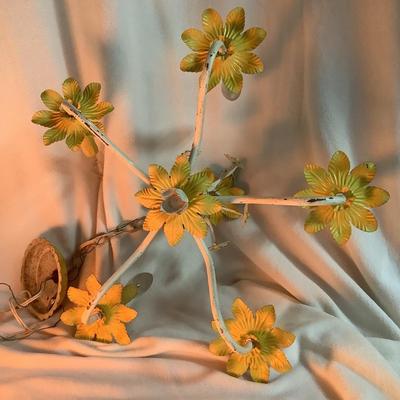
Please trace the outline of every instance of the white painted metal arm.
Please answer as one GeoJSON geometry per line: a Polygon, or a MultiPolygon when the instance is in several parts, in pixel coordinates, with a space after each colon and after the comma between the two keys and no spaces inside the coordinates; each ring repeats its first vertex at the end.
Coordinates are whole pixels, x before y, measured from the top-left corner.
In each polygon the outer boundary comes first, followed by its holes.
{"type": "Polygon", "coordinates": [[[91,314],[101,299],[112,286],[113,284],[117,282],[122,275],[140,258],[154,238],[159,230],[154,231],[150,231],[142,242],[135,251],[122,265],[102,286],[100,291],[92,302],[90,308],[85,311],[82,315],[82,319],[81,320],[84,324],[88,323],[89,318],[91,314]]]}
{"type": "Polygon", "coordinates": [[[317,196],[305,198],[285,197],[287,198],[261,198],[246,196],[216,196],[216,198],[222,202],[226,203],[235,204],[248,204],[271,205],[297,206],[300,207],[321,206],[328,205],[337,205],[342,204],[346,202],[346,197],[342,194],[338,194],[333,196],[317,196]]]}
{"type": "Polygon", "coordinates": [[[217,40],[213,42],[213,43],[208,53],[207,59],[203,70],[200,76],[199,87],[196,116],[195,121],[195,126],[193,142],[191,150],[189,159],[191,164],[192,165],[196,157],[199,155],[202,137],[203,124],[204,120],[204,112],[205,102],[207,91],[208,82],[211,74],[213,65],[218,52],[222,49],[222,51],[227,51],[224,44],[221,40],[217,40]]]}
{"type": "Polygon", "coordinates": [[[230,350],[242,354],[248,354],[253,348],[252,342],[249,342],[244,346],[237,343],[231,335],[224,322],[224,320],[220,310],[217,285],[213,260],[208,248],[202,239],[194,237],[195,240],[204,260],[207,277],[208,287],[209,289],[210,303],[213,319],[220,335],[230,350]]]}
{"type": "Polygon", "coordinates": [[[88,119],[72,104],[65,100],[61,104],[61,108],[69,115],[73,117],[83,126],[87,129],[103,143],[104,143],[106,147],[112,150],[121,158],[127,163],[135,175],[145,183],[148,185],[150,182],[148,176],[138,167],[135,164],[129,157],[112,142],[109,137],[96,126],[93,122],[88,119]]]}

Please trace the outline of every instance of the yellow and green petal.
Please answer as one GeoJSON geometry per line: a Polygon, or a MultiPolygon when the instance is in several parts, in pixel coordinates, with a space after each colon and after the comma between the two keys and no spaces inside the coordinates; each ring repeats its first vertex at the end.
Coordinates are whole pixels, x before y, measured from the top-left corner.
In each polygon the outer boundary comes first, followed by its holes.
{"type": "Polygon", "coordinates": [[[130,308],[123,304],[119,304],[115,306],[114,306],[112,310],[112,315],[111,320],[114,321],[120,321],[126,323],[131,321],[137,317],[137,311],[131,308],[130,308]]]}
{"type": "Polygon", "coordinates": [[[224,36],[230,39],[233,39],[243,31],[245,24],[245,10],[241,7],[236,7],[229,12],[226,18],[225,26],[224,31],[224,36]]]}
{"type": "Polygon", "coordinates": [[[81,95],[82,95],[80,87],[77,81],[73,78],[68,78],[63,82],[62,86],[63,94],[65,98],[66,99],[71,100],[75,106],[79,106],[78,105],[81,99],[81,95]]]}
{"type": "Polygon", "coordinates": [[[81,106],[81,109],[84,109],[85,107],[89,107],[96,104],[98,101],[101,89],[101,84],[97,82],[90,82],[85,88],[82,94],[82,97],[80,102],[81,106]]]}
{"type": "Polygon", "coordinates": [[[252,312],[249,308],[243,301],[241,298],[236,298],[232,305],[232,312],[238,326],[242,330],[242,334],[245,334],[249,330],[253,329],[255,323],[255,319],[252,312]]]}
{"type": "Polygon", "coordinates": [[[184,231],[182,220],[180,215],[172,215],[174,216],[170,216],[166,223],[164,227],[164,232],[167,239],[168,243],[170,246],[174,246],[178,244],[182,238],[184,231]]]}
{"type": "Polygon", "coordinates": [[[269,368],[267,362],[260,356],[254,356],[250,358],[249,372],[250,370],[250,375],[253,381],[256,382],[263,383],[267,383],[269,379],[269,368]]]}
{"type": "Polygon", "coordinates": [[[160,229],[165,222],[166,222],[168,218],[168,214],[165,213],[159,210],[150,210],[147,215],[144,222],[143,227],[146,231],[154,231],[160,229]]]}
{"type": "Polygon", "coordinates": [[[260,330],[268,330],[272,328],[274,324],[276,319],[275,310],[273,305],[266,305],[256,311],[255,315],[255,319],[254,324],[250,327],[249,325],[249,329],[260,330]]]}
{"type": "Polygon", "coordinates": [[[185,229],[194,236],[198,238],[204,238],[207,233],[207,225],[204,219],[196,213],[190,209],[188,209],[180,215],[181,222],[183,223],[185,229]]]}
{"type": "Polygon", "coordinates": [[[315,164],[309,164],[305,165],[304,171],[304,175],[307,182],[312,188],[312,189],[319,194],[324,194],[328,195],[331,191],[331,183],[329,182],[329,178],[327,172],[321,167],[315,164]]]}
{"type": "Polygon", "coordinates": [[[347,213],[352,224],[359,229],[368,232],[372,232],[376,230],[378,226],[376,219],[371,211],[359,205],[353,204],[348,208],[347,213]]]}
{"type": "Polygon", "coordinates": [[[41,93],[41,98],[43,102],[50,110],[54,111],[58,111],[60,110],[60,106],[63,100],[62,96],[57,92],[53,90],[49,89],[48,89],[41,93]]]}
{"type": "Polygon", "coordinates": [[[76,305],[86,307],[89,303],[91,301],[91,297],[87,291],[80,289],[72,287],[69,287],[67,293],[68,299],[76,305]]]}
{"type": "Polygon", "coordinates": [[[205,195],[203,194],[194,199],[190,204],[190,210],[191,210],[201,215],[211,215],[220,211],[221,209],[221,205],[218,200],[214,197],[209,195],[205,195]]]}
{"type": "Polygon", "coordinates": [[[207,53],[190,53],[183,58],[180,63],[180,69],[184,72],[199,72],[202,70],[207,58],[207,53]]]}
{"type": "Polygon", "coordinates": [[[222,76],[222,71],[223,61],[222,59],[217,57],[214,62],[213,66],[212,67],[212,71],[208,82],[207,89],[209,91],[211,90],[220,83],[222,76]]]}
{"type": "Polygon", "coordinates": [[[275,327],[271,329],[271,333],[274,335],[278,342],[280,347],[284,348],[288,347],[294,343],[296,336],[292,333],[276,327],[275,327]]]}
{"type": "Polygon", "coordinates": [[[365,195],[364,204],[369,207],[372,208],[378,207],[384,204],[389,200],[390,196],[390,194],[385,190],[381,188],[373,186],[370,186],[365,189],[365,195]]]}
{"type": "Polygon", "coordinates": [[[95,121],[99,120],[105,116],[109,112],[113,111],[114,107],[111,103],[106,101],[103,101],[96,104],[88,106],[81,106],[81,110],[85,117],[91,120],[95,121]]]}
{"type": "Polygon", "coordinates": [[[243,375],[247,370],[249,365],[250,359],[248,355],[243,356],[237,353],[232,353],[230,356],[226,366],[228,374],[233,375],[231,376],[239,377],[243,375]]]}
{"type": "Polygon", "coordinates": [[[98,281],[96,277],[92,274],[86,279],[85,285],[89,293],[92,297],[96,296],[98,292],[99,292],[101,288],[101,284],[98,281]]]}
{"type": "Polygon", "coordinates": [[[160,192],[150,187],[147,187],[136,193],[135,196],[140,204],[145,207],[147,208],[154,209],[159,209],[162,203],[162,198],[160,192]]]}
{"type": "Polygon", "coordinates": [[[330,230],[333,237],[337,243],[341,245],[346,243],[349,239],[351,235],[351,226],[347,218],[346,211],[344,210],[339,210],[335,212],[330,225],[330,230]]]}
{"type": "Polygon", "coordinates": [[[121,303],[122,289],[123,288],[121,284],[115,284],[108,290],[104,296],[100,299],[99,304],[107,305],[112,306],[121,303]]]}
{"type": "Polygon", "coordinates": [[[336,151],[332,156],[328,166],[328,171],[331,175],[335,175],[340,172],[346,175],[349,173],[350,169],[350,162],[346,154],[342,151],[336,151]]]}
{"type": "Polygon", "coordinates": [[[241,71],[244,73],[249,74],[261,73],[263,71],[264,67],[263,63],[259,57],[255,54],[250,52],[242,52],[237,54],[236,58],[240,64],[241,71]]]}
{"type": "Polygon", "coordinates": [[[31,120],[33,123],[38,124],[45,127],[49,127],[50,128],[55,126],[57,122],[57,119],[55,118],[55,114],[53,111],[47,110],[41,110],[36,112],[35,112],[31,120]]]}
{"type": "Polygon", "coordinates": [[[151,184],[156,190],[161,192],[172,187],[169,177],[168,173],[162,166],[154,164],[151,164],[148,169],[149,178],[151,184]]]}
{"type": "Polygon", "coordinates": [[[351,170],[350,174],[353,176],[360,178],[362,184],[365,185],[372,181],[376,173],[376,167],[375,163],[371,162],[365,162],[360,164],[353,169],[351,170]]]}
{"type": "Polygon", "coordinates": [[[210,38],[203,32],[197,29],[191,28],[186,30],[182,33],[181,37],[184,42],[189,48],[195,52],[208,52],[210,48],[211,42],[210,38]]]}
{"type": "Polygon", "coordinates": [[[210,352],[218,356],[224,356],[229,354],[230,352],[224,340],[221,337],[213,341],[209,344],[209,348],[210,352]]]}
{"type": "Polygon", "coordinates": [[[247,30],[241,35],[236,38],[232,41],[232,45],[236,51],[249,51],[253,50],[260,45],[266,36],[266,31],[263,29],[258,27],[254,27],[247,30]]]}
{"type": "Polygon", "coordinates": [[[211,8],[207,8],[209,9],[204,10],[202,14],[202,23],[204,31],[208,34],[214,39],[223,34],[224,30],[224,25],[221,17],[219,13],[215,10],[211,8]]]}
{"type": "Polygon", "coordinates": [[[305,231],[309,233],[315,233],[320,231],[326,227],[332,221],[334,213],[332,206],[319,206],[312,209],[309,214],[305,222],[304,227],[305,231]]]}
{"type": "Polygon", "coordinates": [[[190,175],[191,169],[188,157],[185,153],[177,157],[175,162],[170,172],[170,180],[172,187],[178,188],[185,184],[190,175]]]}
{"type": "Polygon", "coordinates": [[[43,142],[46,146],[58,141],[64,140],[66,136],[66,133],[57,129],[58,128],[51,128],[46,131],[43,136],[43,142]]]}
{"type": "Polygon", "coordinates": [[[109,329],[113,337],[114,337],[118,344],[122,345],[126,345],[130,343],[131,341],[127,332],[126,327],[123,323],[118,322],[114,322],[110,324],[109,329]]]}
{"type": "Polygon", "coordinates": [[[226,98],[230,99],[228,100],[233,100],[237,98],[240,94],[243,86],[243,77],[241,73],[240,72],[230,71],[230,73],[223,73],[222,78],[223,84],[223,88],[227,89],[227,91],[223,92],[226,98]]]}
{"type": "Polygon", "coordinates": [[[278,372],[283,373],[288,371],[292,368],[290,363],[286,357],[283,351],[279,349],[276,349],[271,353],[263,356],[266,360],[270,366],[278,372]]]}
{"type": "Polygon", "coordinates": [[[194,199],[197,196],[207,191],[209,187],[215,179],[213,172],[209,169],[205,169],[200,172],[194,174],[190,176],[186,184],[182,188],[182,189],[190,200],[194,199]]]}

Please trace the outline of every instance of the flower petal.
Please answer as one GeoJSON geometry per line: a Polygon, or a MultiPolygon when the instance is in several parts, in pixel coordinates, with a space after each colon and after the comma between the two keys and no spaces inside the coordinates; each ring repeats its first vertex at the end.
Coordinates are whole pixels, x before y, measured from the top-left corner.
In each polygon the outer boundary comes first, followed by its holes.
{"type": "Polygon", "coordinates": [[[224,356],[229,354],[230,352],[224,340],[221,337],[209,343],[209,351],[214,354],[218,356],[224,356]]]}
{"type": "Polygon", "coordinates": [[[104,296],[100,299],[99,304],[102,304],[112,306],[121,303],[122,288],[122,284],[115,284],[108,290],[104,296]]]}
{"type": "Polygon", "coordinates": [[[221,58],[217,57],[214,61],[212,68],[212,71],[207,85],[207,89],[208,93],[210,91],[216,86],[220,83],[222,75],[222,69],[223,61],[221,58]]]}
{"type": "Polygon", "coordinates": [[[177,157],[175,162],[170,172],[170,180],[172,187],[177,188],[181,186],[186,182],[190,175],[191,169],[187,154],[184,153],[177,157]]]}
{"type": "Polygon", "coordinates": [[[286,348],[293,344],[295,340],[296,336],[292,333],[287,331],[285,331],[279,328],[275,327],[276,328],[272,328],[271,332],[277,339],[280,347],[286,348]]]}
{"type": "Polygon", "coordinates": [[[85,309],[85,307],[75,307],[63,312],[60,317],[61,321],[65,324],[71,326],[77,325],[81,323],[81,318],[83,313],[85,309]]]}
{"type": "Polygon", "coordinates": [[[222,18],[221,17],[217,11],[211,8],[207,8],[209,9],[204,10],[202,14],[202,22],[203,28],[206,33],[210,34],[212,38],[216,38],[220,35],[222,35],[224,30],[222,18]]]}
{"type": "Polygon", "coordinates": [[[269,368],[267,362],[260,356],[256,357],[252,357],[250,360],[250,375],[252,379],[254,382],[267,383],[269,378],[269,368]]]}
{"type": "Polygon", "coordinates": [[[312,188],[308,188],[303,190],[302,190],[298,192],[294,195],[294,197],[299,198],[315,197],[318,194],[314,192],[312,188]]]}
{"type": "Polygon", "coordinates": [[[361,230],[368,232],[372,232],[377,230],[378,225],[376,219],[370,210],[356,204],[352,204],[347,210],[348,216],[349,214],[350,221],[354,226],[361,230]]]}
{"type": "Polygon", "coordinates": [[[89,325],[85,324],[81,324],[77,325],[77,329],[75,335],[76,338],[88,340],[92,340],[95,338],[97,330],[98,330],[98,323],[94,323],[89,325]]]}
{"type": "Polygon", "coordinates": [[[147,215],[144,222],[143,226],[144,230],[148,231],[152,231],[160,229],[165,222],[166,222],[168,218],[168,214],[165,213],[159,210],[150,210],[147,215]]]}
{"type": "Polygon", "coordinates": [[[130,343],[131,341],[126,329],[126,326],[122,323],[118,322],[114,322],[110,324],[109,328],[111,332],[118,344],[122,345],[126,345],[130,343]]]}
{"type": "Polygon", "coordinates": [[[192,50],[196,52],[208,52],[211,44],[211,39],[205,35],[207,34],[197,29],[191,28],[186,30],[182,33],[181,37],[185,44],[192,50]]]}
{"type": "Polygon", "coordinates": [[[87,279],[85,283],[85,285],[90,295],[94,297],[95,296],[97,295],[101,288],[101,284],[98,281],[94,274],[91,274],[87,279]]]}
{"type": "Polygon", "coordinates": [[[67,293],[68,299],[76,305],[86,307],[89,303],[91,300],[91,298],[88,292],[84,290],[72,287],[69,287],[67,293]]]}
{"type": "Polygon", "coordinates": [[[364,203],[369,207],[373,208],[378,207],[386,203],[389,199],[390,198],[390,194],[385,190],[381,188],[373,186],[370,186],[366,188],[365,193],[365,198],[364,203]]]}
{"type": "Polygon", "coordinates": [[[96,143],[92,134],[90,133],[91,134],[86,134],[80,145],[80,147],[83,153],[86,157],[92,157],[96,155],[98,151],[98,148],[96,143]]]}
{"type": "Polygon", "coordinates": [[[213,172],[209,169],[205,169],[201,171],[190,176],[186,184],[182,188],[182,189],[190,200],[194,199],[197,196],[207,191],[209,187],[215,179],[213,172]]]}
{"type": "Polygon", "coordinates": [[[59,111],[60,106],[63,100],[62,96],[57,92],[53,90],[49,89],[48,89],[41,93],[41,98],[43,102],[50,110],[55,111],[59,111]]]}
{"type": "Polygon", "coordinates": [[[232,353],[230,356],[226,366],[227,370],[227,373],[233,376],[238,377],[242,376],[247,370],[249,365],[250,359],[249,357],[245,355],[243,356],[237,353],[232,353]]]}
{"type": "Polygon", "coordinates": [[[161,205],[162,201],[161,193],[151,187],[147,187],[136,193],[135,196],[140,204],[145,207],[147,208],[154,209],[159,209],[161,205]]]}
{"type": "Polygon", "coordinates": [[[207,225],[204,219],[200,216],[190,209],[189,209],[180,215],[180,217],[185,229],[189,232],[194,236],[198,238],[204,238],[207,233],[207,225]]]}
{"type": "Polygon", "coordinates": [[[234,38],[243,31],[245,23],[245,10],[241,7],[236,7],[229,12],[227,16],[224,31],[224,36],[230,39],[234,38]]]}
{"type": "Polygon", "coordinates": [[[331,221],[333,217],[334,213],[332,206],[319,206],[312,209],[311,210],[305,222],[304,227],[305,231],[309,233],[314,233],[318,232],[326,227],[331,221]]]}
{"type": "Polygon", "coordinates": [[[221,210],[221,205],[218,200],[214,197],[209,195],[200,195],[191,202],[189,206],[191,210],[201,215],[210,215],[215,213],[221,210]]]}
{"type": "Polygon", "coordinates": [[[82,107],[81,110],[84,116],[89,119],[92,120],[96,121],[101,119],[102,118],[108,113],[114,110],[114,106],[109,102],[105,101],[104,101],[88,106],[82,107]]]}
{"type": "Polygon", "coordinates": [[[264,67],[263,63],[259,57],[255,54],[250,52],[242,52],[237,54],[237,56],[236,56],[240,63],[242,73],[251,74],[260,73],[263,71],[264,67]]]}
{"type": "Polygon", "coordinates": [[[330,229],[332,235],[336,242],[341,245],[346,243],[351,235],[351,226],[347,218],[345,210],[334,211],[334,215],[331,222],[330,229]]]}
{"type": "Polygon", "coordinates": [[[286,357],[283,351],[279,349],[277,349],[272,353],[264,356],[270,366],[278,372],[282,373],[288,371],[292,368],[290,363],[286,357]]]}
{"type": "Polygon", "coordinates": [[[180,242],[184,233],[183,222],[182,224],[181,216],[177,215],[172,215],[167,221],[164,227],[164,232],[167,239],[168,243],[170,246],[174,246],[180,242]]]}
{"type": "Polygon", "coordinates": [[[35,112],[31,120],[33,123],[41,125],[41,126],[50,127],[50,128],[55,126],[57,122],[54,112],[49,110],[42,110],[35,112]]]}
{"type": "Polygon", "coordinates": [[[241,298],[236,298],[232,305],[232,312],[235,319],[238,324],[243,331],[242,334],[246,333],[249,330],[254,329],[255,319],[252,312],[249,308],[244,302],[241,298]]]}
{"type": "Polygon", "coordinates": [[[330,174],[334,174],[334,175],[340,172],[347,175],[349,173],[350,169],[350,163],[348,158],[346,154],[342,151],[336,151],[332,156],[328,166],[328,171],[330,174]]]}
{"type": "Polygon", "coordinates": [[[119,305],[114,306],[112,312],[112,321],[117,320],[115,321],[120,321],[126,323],[131,321],[137,317],[137,311],[122,304],[117,304],[119,305]]]}
{"type": "Polygon", "coordinates": [[[51,128],[44,133],[43,138],[43,142],[46,146],[58,141],[64,140],[66,136],[66,133],[55,128],[51,128]]]}
{"type": "Polygon", "coordinates": [[[151,164],[148,169],[148,172],[151,185],[157,190],[159,191],[163,191],[172,187],[167,171],[161,166],[155,164],[151,164]]]}
{"type": "Polygon", "coordinates": [[[275,310],[273,305],[266,305],[256,311],[255,316],[254,328],[252,329],[259,330],[268,330],[272,328],[274,324],[276,319],[275,310]]]}
{"type": "Polygon", "coordinates": [[[243,77],[241,73],[239,72],[232,72],[232,73],[228,75],[223,73],[222,78],[223,84],[227,90],[227,92],[223,90],[223,93],[225,97],[229,100],[233,100],[237,99],[241,92],[243,85],[243,77]]]}
{"type": "Polygon", "coordinates": [[[68,134],[66,141],[67,146],[72,150],[76,150],[80,145],[84,139],[85,137],[84,131],[83,130],[79,130],[68,134]]]}
{"type": "Polygon", "coordinates": [[[182,59],[180,63],[180,67],[181,71],[186,72],[199,72],[202,70],[207,58],[207,53],[205,52],[201,52],[203,53],[191,53],[187,55],[182,59]]]}
{"type": "Polygon", "coordinates": [[[247,30],[241,35],[234,39],[231,44],[236,51],[250,51],[256,48],[263,41],[266,36],[266,31],[263,29],[258,27],[254,27],[247,30]]]}
{"type": "Polygon", "coordinates": [[[331,191],[331,184],[329,180],[329,177],[326,171],[321,167],[315,164],[310,164],[305,165],[304,171],[304,175],[307,182],[312,187],[313,191],[319,194],[329,195],[331,191]]]}
{"type": "Polygon", "coordinates": [[[101,88],[101,84],[97,82],[90,82],[85,88],[82,95],[81,102],[81,110],[83,111],[85,107],[91,106],[96,104],[98,100],[100,94],[101,88]]]}
{"type": "Polygon", "coordinates": [[[350,174],[352,175],[360,178],[363,185],[364,184],[365,185],[372,181],[376,173],[376,167],[375,163],[371,162],[365,162],[358,165],[354,168],[351,170],[350,174]]]}
{"type": "Polygon", "coordinates": [[[81,91],[80,87],[78,83],[75,79],[71,78],[67,78],[63,83],[62,86],[63,94],[66,100],[67,99],[72,100],[75,106],[78,106],[78,104],[81,99],[81,91]]]}
{"type": "Polygon", "coordinates": [[[107,343],[111,343],[112,341],[112,335],[111,331],[110,326],[101,324],[99,323],[96,330],[95,331],[95,340],[101,342],[107,343]]]}

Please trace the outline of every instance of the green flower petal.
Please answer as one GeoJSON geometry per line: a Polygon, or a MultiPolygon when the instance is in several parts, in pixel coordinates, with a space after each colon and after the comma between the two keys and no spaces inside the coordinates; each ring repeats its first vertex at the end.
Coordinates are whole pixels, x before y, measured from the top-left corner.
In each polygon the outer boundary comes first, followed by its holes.
{"type": "Polygon", "coordinates": [[[52,111],[46,110],[42,110],[35,112],[33,116],[32,117],[32,122],[39,125],[47,127],[51,127],[55,126],[57,122],[53,115],[56,114],[52,111]]]}
{"type": "Polygon", "coordinates": [[[204,219],[196,213],[190,209],[188,209],[180,215],[183,224],[185,229],[194,236],[198,238],[204,238],[207,233],[207,225],[204,219]]]}
{"type": "Polygon", "coordinates": [[[55,111],[59,111],[60,106],[63,100],[62,96],[54,90],[48,89],[41,93],[41,98],[44,104],[51,110],[55,111]]]}
{"type": "Polygon", "coordinates": [[[214,354],[218,356],[224,356],[229,354],[230,352],[224,340],[221,337],[213,341],[209,344],[209,351],[214,354]]]}
{"type": "Polygon", "coordinates": [[[259,57],[253,53],[249,52],[242,52],[237,54],[237,57],[240,63],[241,69],[243,73],[250,74],[260,73],[262,72],[264,68],[263,63],[259,57]]]}
{"type": "Polygon", "coordinates": [[[214,87],[220,83],[222,75],[222,69],[223,61],[222,59],[217,57],[214,62],[212,69],[212,70],[208,83],[207,88],[208,92],[212,90],[214,87]]]}
{"type": "Polygon", "coordinates": [[[384,204],[389,200],[390,196],[390,194],[385,190],[381,188],[373,186],[370,186],[365,189],[365,198],[364,202],[368,207],[373,208],[378,207],[384,204]]]}
{"type": "Polygon", "coordinates": [[[101,89],[101,84],[96,82],[92,82],[87,85],[84,90],[82,95],[81,102],[81,111],[83,112],[84,108],[89,106],[94,105],[97,103],[100,93],[101,89]]]}
{"type": "Polygon", "coordinates": [[[72,100],[73,104],[77,107],[81,99],[81,91],[80,87],[78,83],[75,79],[71,78],[67,78],[63,83],[62,86],[63,94],[66,100],[67,99],[72,100]]]}
{"type": "Polygon", "coordinates": [[[172,187],[167,171],[161,166],[155,164],[151,164],[148,168],[148,172],[151,185],[157,190],[161,192],[172,187]]]}
{"type": "Polygon", "coordinates": [[[250,359],[245,355],[243,356],[237,353],[232,353],[227,363],[227,373],[233,376],[238,377],[242,376],[247,370],[248,368],[250,359]]]}
{"type": "Polygon", "coordinates": [[[345,210],[335,211],[333,218],[331,222],[330,229],[332,235],[336,242],[341,245],[346,243],[349,239],[351,235],[351,226],[347,218],[345,210]]]}
{"type": "Polygon", "coordinates": [[[207,53],[205,52],[203,53],[191,53],[186,56],[181,60],[180,65],[180,69],[185,72],[199,72],[202,70],[205,63],[207,57],[207,53]]]}
{"type": "Polygon", "coordinates": [[[234,100],[238,98],[241,92],[243,85],[243,77],[241,73],[235,73],[231,74],[228,74],[230,75],[225,74],[222,76],[223,84],[223,88],[225,87],[227,90],[227,92],[223,90],[223,93],[225,97],[229,100],[234,100]]]}
{"type": "Polygon", "coordinates": [[[347,212],[351,223],[356,227],[361,230],[368,232],[372,232],[376,230],[378,226],[376,219],[370,210],[358,205],[353,204],[348,208],[347,212]]]}
{"type": "Polygon", "coordinates": [[[190,209],[195,212],[201,215],[211,215],[221,210],[221,205],[215,197],[208,195],[200,195],[200,196],[194,199],[190,204],[190,209]]]}
{"type": "Polygon", "coordinates": [[[360,178],[363,185],[365,185],[372,181],[376,173],[376,165],[372,162],[365,162],[360,164],[353,169],[351,170],[350,174],[353,176],[359,177],[360,178]]]}
{"type": "Polygon", "coordinates": [[[88,106],[83,107],[81,110],[85,117],[91,120],[98,120],[102,118],[108,113],[112,111],[113,111],[114,107],[110,102],[103,101],[98,103],[94,105],[88,106]]]}
{"type": "Polygon", "coordinates": [[[347,156],[344,152],[340,151],[336,151],[332,156],[330,162],[329,161],[328,171],[333,174],[336,174],[337,172],[341,172],[345,174],[348,174],[350,170],[350,164],[349,160],[347,156]]]}
{"type": "Polygon", "coordinates": [[[147,187],[136,193],[135,196],[136,197],[138,202],[143,206],[147,208],[154,209],[159,209],[161,205],[162,201],[161,195],[158,191],[151,187],[147,187]]]}
{"type": "Polygon", "coordinates": [[[190,200],[193,200],[197,196],[201,194],[206,192],[209,187],[215,179],[213,172],[208,168],[194,174],[189,178],[187,182],[182,188],[182,189],[190,200]]]}
{"type": "Polygon", "coordinates": [[[84,135],[83,131],[76,131],[76,132],[69,134],[68,135],[66,139],[66,143],[68,147],[72,150],[77,150],[84,139],[85,137],[85,133],[84,135]]]}
{"type": "Polygon", "coordinates": [[[332,206],[318,206],[310,211],[309,216],[308,216],[304,226],[305,231],[309,233],[314,233],[318,232],[323,229],[332,221],[334,213],[332,206]]]}
{"type": "Polygon", "coordinates": [[[242,334],[246,333],[248,330],[253,328],[255,321],[255,319],[252,312],[249,308],[243,301],[241,298],[236,298],[232,305],[232,312],[236,320],[236,321],[243,330],[242,334]]]}
{"type": "Polygon", "coordinates": [[[43,142],[46,146],[58,141],[64,140],[66,136],[66,133],[57,129],[53,128],[46,131],[43,136],[43,142]]]}
{"type": "Polygon", "coordinates": [[[264,306],[256,311],[254,329],[262,331],[263,330],[267,330],[271,329],[274,324],[276,319],[275,310],[273,305],[266,305],[268,306],[264,306]]]}
{"type": "Polygon", "coordinates": [[[192,50],[196,52],[208,52],[211,44],[211,40],[207,37],[205,33],[197,29],[191,28],[186,30],[182,33],[181,37],[185,44],[192,50]]]}
{"type": "Polygon", "coordinates": [[[314,192],[312,188],[308,188],[303,190],[302,190],[298,192],[294,195],[294,197],[299,198],[303,198],[314,197],[317,193],[314,192]]]}
{"type": "Polygon", "coordinates": [[[319,166],[315,164],[307,164],[304,169],[304,175],[307,182],[312,188],[316,193],[320,194],[329,195],[332,189],[332,186],[329,180],[328,174],[324,169],[319,166]]]}
{"type": "Polygon", "coordinates": [[[293,343],[297,337],[292,333],[276,327],[272,328],[271,333],[274,335],[278,342],[279,346],[284,348],[288,347],[293,344],[293,343]]]}
{"type": "Polygon", "coordinates": [[[250,51],[254,49],[263,41],[266,36],[266,31],[263,29],[258,27],[254,27],[247,30],[241,35],[236,38],[232,41],[232,45],[236,51],[250,51]]]}
{"type": "Polygon", "coordinates": [[[255,357],[255,356],[251,358],[250,363],[250,375],[253,381],[263,383],[267,383],[269,378],[269,368],[267,363],[261,356],[255,357]]]}
{"type": "Polygon", "coordinates": [[[170,179],[172,187],[179,187],[185,184],[191,173],[191,169],[188,157],[186,154],[182,154],[177,157],[175,162],[170,172],[170,179]]]}
{"type": "Polygon", "coordinates": [[[236,7],[229,12],[227,16],[224,31],[224,36],[230,39],[233,39],[243,31],[245,23],[245,10],[241,7],[236,7]]]}
{"type": "Polygon", "coordinates": [[[283,373],[288,371],[292,368],[290,363],[281,349],[277,349],[272,353],[264,356],[270,366],[278,372],[283,373]]]}
{"type": "Polygon", "coordinates": [[[204,31],[209,34],[213,39],[218,37],[218,36],[223,34],[224,28],[222,19],[218,12],[211,8],[207,8],[209,9],[204,10],[202,14],[202,23],[204,31]]]}

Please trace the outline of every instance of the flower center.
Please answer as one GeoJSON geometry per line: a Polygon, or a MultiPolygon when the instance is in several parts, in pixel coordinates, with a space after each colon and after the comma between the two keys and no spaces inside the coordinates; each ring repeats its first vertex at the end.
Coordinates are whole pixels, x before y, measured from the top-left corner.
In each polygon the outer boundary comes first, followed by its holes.
{"type": "Polygon", "coordinates": [[[179,214],[186,210],[188,206],[189,200],[187,196],[183,190],[176,188],[168,189],[162,193],[163,200],[161,206],[161,211],[162,211],[168,214],[179,214]]]}
{"type": "Polygon", "coordinates": [[[350,207],[355,199],[355,197],[351,190],[347,186],[343,186],[338,192],[334,194],[343,194],[346,198],[346,202],[335,207],[337,207],[341,209],[350,207]]]}

